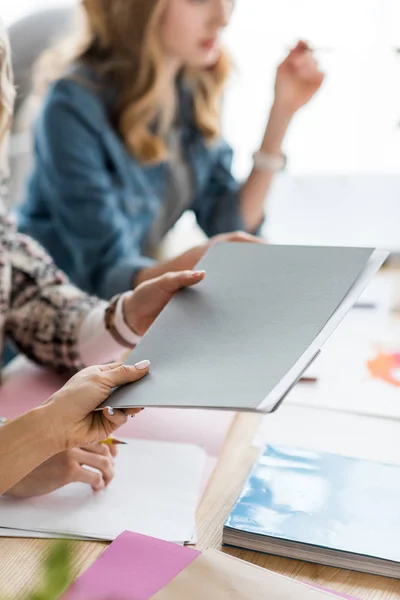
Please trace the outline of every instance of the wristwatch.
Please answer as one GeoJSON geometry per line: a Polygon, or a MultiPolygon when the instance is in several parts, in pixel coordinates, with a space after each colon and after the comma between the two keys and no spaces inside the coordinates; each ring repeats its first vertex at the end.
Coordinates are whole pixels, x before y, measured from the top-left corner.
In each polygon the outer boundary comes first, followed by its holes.
{"type": "Polygon", "coordinates": [[[272,173],[276,173],[282,171],[286,166],[287,162],[287,158],[285,154],[278,155],[274,155],[266,153],[260,150],[253,154],[254,169],[262,171],[268,171],[272,173]]]}

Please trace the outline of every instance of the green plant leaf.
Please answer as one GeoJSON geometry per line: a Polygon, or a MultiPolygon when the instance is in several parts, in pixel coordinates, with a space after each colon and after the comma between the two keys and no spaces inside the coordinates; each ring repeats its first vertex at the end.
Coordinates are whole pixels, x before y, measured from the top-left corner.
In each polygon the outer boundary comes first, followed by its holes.
{"type": "Polygon", "coordinates": [[[30,596],[29,600],[57,600],[62,593],[66,590],[72,581],[71,568],[71,558],[72,552],[71,543],[63,541],[54,544],[45,562],[43,582],[41,589],[36,591],[30,596]]]}

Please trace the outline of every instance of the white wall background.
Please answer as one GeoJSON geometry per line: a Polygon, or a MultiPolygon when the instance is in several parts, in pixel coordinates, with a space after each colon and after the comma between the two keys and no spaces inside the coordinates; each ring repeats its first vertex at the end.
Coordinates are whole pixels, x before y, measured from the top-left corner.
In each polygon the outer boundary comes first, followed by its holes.
{"type": "Polygon", "coordinates": [[[267,110],[271,101],[274,68],[284,54],[287,47],[300,37],[310,40],[315,46],[329,47],[332,51],[317,54],[327,73],[325,85],[316,98],[296,117],[287,140],[287,151],[291,159],[291,170],[297,172],[318,172],[374,170],[400,170],[400,128],[396,127],[400,120],[400,55],[396,56],[394,48],[400,45],[400,0],[238,0],[237,10],[227,37],[237,65],[237,74],[228,103],[226,118],[227,133],[238,152],[237,161],[244,171],[249,151],[254,148],[260,139],[267,110]]]}

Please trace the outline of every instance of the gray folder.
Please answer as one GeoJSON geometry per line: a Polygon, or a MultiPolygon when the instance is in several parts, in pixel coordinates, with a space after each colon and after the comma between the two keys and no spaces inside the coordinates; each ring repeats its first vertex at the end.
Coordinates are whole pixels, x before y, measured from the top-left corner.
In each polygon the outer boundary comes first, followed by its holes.
{"type": "Polygon", "coordinates": [[[296,382],[386,258],[388,254],[365,248],[346,248],[266,245],[239,243],[225,243],[212,246],[197,267],[206,271],[206,277],[198,286],[178,292],[173,298],[126,361],[129,365],[148,358],[151,362],[151,372],[142,381],[116,389],[105,404],[118,408],[137,407],[187,407],[272,412],[296,382]]]}

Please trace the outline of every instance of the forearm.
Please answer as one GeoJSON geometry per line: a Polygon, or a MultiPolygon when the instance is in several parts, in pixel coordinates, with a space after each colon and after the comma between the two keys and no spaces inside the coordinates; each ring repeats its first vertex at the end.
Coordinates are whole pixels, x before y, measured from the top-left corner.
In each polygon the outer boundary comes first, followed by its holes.
{"type": "Polygon", "coordinates": [[[42,406],[29,412],[10,422],[0,428],[0,446],[1,450],[0,463],[0,495],[4,493],[33,470],[59,451],[52,429],[46,418],[46,407],[42,406]]]}
{"type": "MultiPolygon", "coordinates": [[[[270,171],[259,170],[254,168],[245,184],[242,187],[240,197],[240,209],[248,231],[255,231],[258,227],[264,216],[265,201],[270,189],[274,174],[270,171]]],[[[273,105],[260,150],[268,155],[278,156],[282,154],[282,146],[284,138],[292,118],[292,114],[281,109],[277,105],[273,105]]]]}
{"type": "Polygon", "coordinates": [[[125,341],[125,346],[116,340],[110,332],[106,329],[105,322],[105,312],[108,305],[104,302],[99,302],[99,305],[92,309],[83,322],[79,333],[78,346],[82,362],[86,366],[111,362],[118,361],[139,342],[140,336],[136,335],[125,321],[123,311],[124,294],[120,298],[117,305],[115,317],[115,327],[121,339],[125,341]]]}

